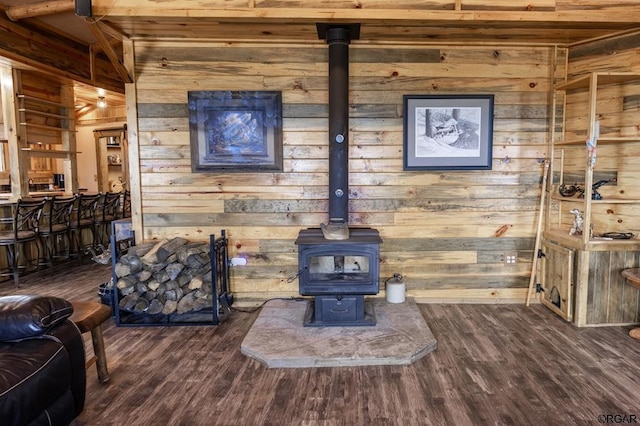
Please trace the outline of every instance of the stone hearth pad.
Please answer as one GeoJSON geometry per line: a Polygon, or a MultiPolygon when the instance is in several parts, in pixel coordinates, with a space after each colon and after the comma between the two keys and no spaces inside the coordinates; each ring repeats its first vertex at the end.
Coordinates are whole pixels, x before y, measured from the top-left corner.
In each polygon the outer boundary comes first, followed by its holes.
{"type": "Polygon", "coordinates": [[[290,300],[271,300],[264,305],[258,317],[245,337],[241,345],[241,352],[271,368],[293,368],[380,365],[403,365],[410,364],[436,349],[437,343],[429,327],[413,299],[408,297],[404,303],[392,304],[381,298],[366,299],[373,305],[377,321],[376,326],[344,327],[303,327],[303,320],[308,301],[290,300]]]}

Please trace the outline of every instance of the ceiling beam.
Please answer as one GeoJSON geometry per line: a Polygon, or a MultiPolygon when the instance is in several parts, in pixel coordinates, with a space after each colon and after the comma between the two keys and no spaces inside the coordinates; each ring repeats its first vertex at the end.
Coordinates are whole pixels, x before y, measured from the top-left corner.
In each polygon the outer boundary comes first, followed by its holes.
{"type": "MultiPolygon", "coordinates": [[[[91,0],[94,15],[108,18],[149,19],[156,17],[164,17],[185,20],[210,18],[241,22],[269,21],[326,22],[340,22],[381,23],[392,25],[396,22],[414,22],[435,23],[457,22],[501,24],[516,27],[523,24],[552,24],[561,25],[580,24],[587,25],[591,23],[636,24],[640,21],[640,5],[637,1],[623,7],[611,7],[608,0],[594,0],[592,8],[556,10],[528,10],[521,8],[506,10],[500,8],[477,10],[472,8],[466,9],[464,0],[460,2],[460,10],[427,9],[419,7],[420,1],[406,2],[406,7],[398,8],[342,8],[284,7],[238,7],[236,2],[226,2],[222,0],[208,1],[179,2],[139,0],[91,0]]],[[[311,6],[319,4],[319,0],[304,3],[311,6]]]]}
{"type": "Polygon", "coordinates": [[[39,16],[55,14],[63,12],[75,11],[75,0],[52,0],[38,3],[34,3],[16,6],[10,6],[5,9],[6,16],[13,21],[39,16]]]}
{"type": "Polygon", "coordinates": [[[97,40],[100,46],[109,59],[115,70],[125,84],[134,82],[133,80],[120,60],[112,45],[110,44],[101,28],[101,22],[95,20],[91,18],[86,19],[87,24],[97,40]]]}

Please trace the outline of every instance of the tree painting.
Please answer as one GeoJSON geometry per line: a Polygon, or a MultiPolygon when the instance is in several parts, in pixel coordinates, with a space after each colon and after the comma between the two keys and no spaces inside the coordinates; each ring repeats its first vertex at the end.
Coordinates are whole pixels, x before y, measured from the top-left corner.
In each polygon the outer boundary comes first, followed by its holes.
{"type": "Polygon", "coordinates": [[[415,109],[416,137],[416,157],[460,157],[479,156],[480,142],[481,108],[477,107],[434,108],[424,107],[419,107],[415,109]]]}

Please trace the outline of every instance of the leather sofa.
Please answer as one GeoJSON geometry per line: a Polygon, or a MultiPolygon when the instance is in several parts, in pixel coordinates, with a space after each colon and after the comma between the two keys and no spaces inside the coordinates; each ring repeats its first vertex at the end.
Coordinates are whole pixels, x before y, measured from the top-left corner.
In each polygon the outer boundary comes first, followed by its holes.
{"type": "Polygon", "coordinates": [[[0,296],[0,422],[3,426],[16,425],[68,425],[80,414],[84,406],[86,385],[85,354],[83,339],[80,332],[74,323],[68,319],[74,311],[71,303],[61,298],[42,296],[0,296]]]}

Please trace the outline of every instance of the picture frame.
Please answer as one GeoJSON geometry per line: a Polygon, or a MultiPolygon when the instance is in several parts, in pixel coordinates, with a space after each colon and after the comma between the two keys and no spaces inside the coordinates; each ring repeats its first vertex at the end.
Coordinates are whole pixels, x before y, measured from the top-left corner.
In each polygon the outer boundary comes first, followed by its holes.
{"type": "Polygon", "coordinates": [[[494,95],[404,95],[403,100],[404,141],[403,160],[403,170],[490,170],[492,165],[493,108],[494,95]]]}
{"type": "Polygon", "coordinates": [[[278,172],[283,170],[282,159],[282,94],[278,91],[188,91],[188,98],[191,162],[193,172],[278,172]]]}

